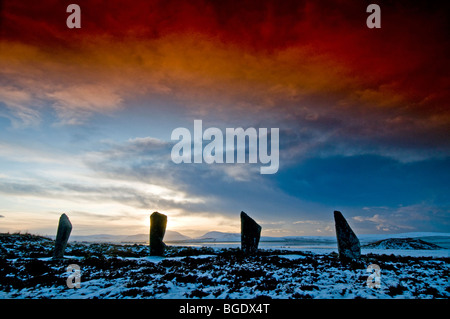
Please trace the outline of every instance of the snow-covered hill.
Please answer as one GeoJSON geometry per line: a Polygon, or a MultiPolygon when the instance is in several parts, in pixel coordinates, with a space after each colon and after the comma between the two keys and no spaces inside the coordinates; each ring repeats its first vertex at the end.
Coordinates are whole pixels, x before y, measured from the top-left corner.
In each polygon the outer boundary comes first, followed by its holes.
{"type": "MultiPolygon", "coordinates": [[[[82,242],[86,242],[109,243],[149,243],[149,234],[122,235],[104,234],[96,234],[94,235],[71,235],[68,241],[75,242],[73,241],[82,242]]],[[[173,242],[190,240],[191,238],[180,233],[175,231],[167,230],[164,237],[164,241],[169,242],[173,242]]],[[[50,238],[55,239],[55,236],[49,236],[50,238]]]]}
{"type": "Polygon", "coordinates": [[[414,238],[390,238],[386,239],[377,241],[364,245],[363,248],[380,249],[399,249],[406,250],[413,249],[426,250],[441,249],[443,248],[435,244],[424,241],[420,239],[414,238]]]}
{"type": "MultiPolygon", "coordinates": [[[[149,256],[148,244],[130,245],[103,243],[68,243],[64,259],[51,259],[55,241],[40,236],[0,234],[0,299],[23,298],[43,298],[47,299],[68,298],[96,298],[103,299],[141,298],[164,299],[204,298],[225,299],[280,298],[284,299],[303,298],[329,299],[340,298],[346,299],[353,298],[396,298],[416,299],[435,298],[448,299],[450,295],[446,274],[450,269],[447,257],[400,256],[395,254],[363,254],[361,267],[349,267],[340,263],[337,252],[315,253],[307,251],[271,250],[262,250],[256,258],[242,256],[240,248],[226,248],[222,249],[167,246],[166,257],[149,256]],[[366,269],[366,265],[376,263],[382,271],[380,288],[369,288],[367,284],[370,274],[366,269]],[[70,275],[66,269],[69,264],[79,265],[81,271],[80,288],[70,289],[66,286],[70,275]]],[[[207,238],[222,236],[214,233],[207,238]]]]}
{"type": "Polygon", "coordinates": [[[207,233],[202,236],[195,238],[190,241],[194,242],[198,241],[203,242],[240,242],[242,236],[238,233],[228,233],[216,231],[212,231],[207,233]]]}

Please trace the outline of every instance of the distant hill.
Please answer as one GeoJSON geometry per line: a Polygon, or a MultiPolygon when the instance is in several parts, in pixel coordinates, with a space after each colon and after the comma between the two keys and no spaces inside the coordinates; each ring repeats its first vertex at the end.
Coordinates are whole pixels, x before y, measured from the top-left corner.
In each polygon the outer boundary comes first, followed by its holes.
{"type": "MultiPolygon", "coordinates": [[[[149,243],[149,234],[122,235],[102,234],[96,234],[94,235],[71,235],[68,241],[86,242],[109,243],[149,243]]],[[[175,231],[167,230],[164,237],[164,242],[169,242],[184,241],[192,239],[191,238],[180,233],[175,231]]],[[[55,236],[51,236],[52,239],[55,239],[55,236]]]]}
{"type": "MultiPolygon", "coordinates": [[[[240,242],[241,240],[241,234],[239,233],[232,233],[215,231],[211,231],[199,237],[194,238],[188,241],[191,242],[240,242]]],[[[275,237],[261,236],[260,241],[269,241],[282,242],[287,240],[286,237],[275,237]]]]}
{"type": "Polygon", "coordinates": [[[408,250],[412,249],[417,250],[427,250],[442,249],[444,248],[435,244],[427,242],[423,240],[416,238],[390,238],[382,240],[376,241],[362,246],[362,248],[381,249],[395,249],[408,250]]]}
{"type": "MultiPolygon", "coordinates": [[[[167,230],[166,230],[164,238],[165,243],[166,242],[173,242],[190,240],[191,238],[180,233],[175,231],[167,230]]],[[[127,236],[120,241],[122,242],[132,242],[136,243],[141,242],[149,242],[149,234],[139,234],[135,235],[127,236]]]]}
{"type": "MultiPolygon", "coordinates": [[[[357,234],[363,248],[368,247],[367,245],[379,241],[390,239],[399,239],[412,238],[419,239],[428,243],[436,245],[446,249],[450,249],[450,233],[424,232],[389,234],[357,234]]],[[[208,232],[201,236],[193,238],[184,235],[179,232],[167,230],[164,238],[164,242],[183,243],[216,242],[240,242],[241,238],[240,233],[234,233],[215,231],[208,232]]],[[[149,243],[149,234],[122,235],[102,234],[96,234],[94,235],[71,235],[68,241],[108,243],[149,243]]],[[[261,236],[260,242],[272,242],[297,243],[315,245],[319,244],[336,245],[336,237],[334,234],[327,236],[289,236],[279,237],[261,236]]],[[[56,235],[47,236],[54,240],[56,235]]]]}
{"type": "Polygon", "coordinates": [[[212,242],[240,242],[241,238],[241,237],[240,233],[229,233],[216,231],[212,231],[207,233],[202,236],[192,239],[191,241],[212,242]]]}

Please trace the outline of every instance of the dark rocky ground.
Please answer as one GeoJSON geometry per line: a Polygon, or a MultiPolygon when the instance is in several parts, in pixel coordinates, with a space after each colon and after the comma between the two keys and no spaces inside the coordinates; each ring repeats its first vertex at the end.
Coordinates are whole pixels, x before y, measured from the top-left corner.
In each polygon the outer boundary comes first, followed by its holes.
{"type": "Polygon", "coordinates": [[[196,248],[168,246],[165,257],[150,257],[147,245],[129,245],[69,243],[65,254],[66,258],[59,260],[51,259],[54,246],[54,240],[28,234],[0,234],[0,298],[183,298],[280,298],[284,299],[333,298],[450,298],[449,276],[450,266],[448,257],[416,257],[376,254],[364,254],[359,264],[342,265],[336,253],[316,254],[307,251],[261,250],[253,257],[244,256],[239,249],[196,248]],[[78,264],[81,270],[81,288],[68,289],[66,283],[69,274],[66,270],[69,264],[78,264]],[[378,264],[381,270],[381,288],[369,288],[366,283],[370,273],[365,270],[369,264],[378,264]]]}

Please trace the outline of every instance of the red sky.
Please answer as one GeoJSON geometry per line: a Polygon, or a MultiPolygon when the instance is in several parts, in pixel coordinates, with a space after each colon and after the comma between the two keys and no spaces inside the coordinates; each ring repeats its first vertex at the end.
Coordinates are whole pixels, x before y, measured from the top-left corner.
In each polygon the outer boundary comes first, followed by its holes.
{"type": "MultiPolygon", "coordinates": [[[[212,112],[228,109],[269,110],[277,109],[288,118],[341,118],[365,128],[359,133],[404,143],[412,135],[419,144],[435,143],[448,145],[449,109],[449,25],[446,7],[424,1],[412,3],[405,1],[380,1],[382,29],[366,28],[366,1],[252,1],[133,1],[132,5],[117,1],[78,1],[82,12],[82,29],[66,28],[66,7],[71,1],[4,1],[1,12],[2,60],[9,77],[5,95],[10,97],[9,107],[13,110],[20,99],[18,90],[23,90],[37,99],[56,99],[54,106],[64,123],[78,123],[81,113],[108,112],[127,107],[130,97],[145,100],[156,94],[174,97],[192,108],[212,112]],[[78,103],[70,102],[83,93],[86,98],[78,103]],[[100,91],[94,102],[92,92],[100,91]],[[312,105],[311,100],[320,102],[312,105]]],[[[361,127],[341,130],[343,135],[352,134],[361,127]]]]}
{"type": "MultiPolygon", "coordinates": [[[[325,58],[345,68],[348,76],[354,76],[370,89],[388,85],[388,90],[399,92],[415,103],[425,103],[426,113],[431,106],[434,111],[447,113],[442,103],[448,101],[449,76],[442,76],[448,68],[448,21],[445,10],[433,4],[411,4],[406,1],[379,1],[382,11],[382,28],[378,30],[367,29],[364,22],[368,15],[365,10],[367,4],[363,1],[233,1],[133,1],[132,5],[117,1],[77,1],[82,9],[82,30],[68,30],[65,24],[66,17],[65,8],[70,1],[4,1],[2,11],[2,41],[17,41],[57,51],[82,52],[86,41],[94,41],[98,37],[107,37],[109,42],[150,41],[171,36],[184,38],[196,34],[200,35],[214,46],[232,47],[244,54],[269,57],[287,49],[299,48],[308,50],[308,54],[325,58]]],[[[420,112],[422,106],[415,105],[411,111],[420,112]]],[[[292,57],[291,63],[303,63],[292,57]]],[[[201,59],[208,57],[194,56],[201,59]]]]}

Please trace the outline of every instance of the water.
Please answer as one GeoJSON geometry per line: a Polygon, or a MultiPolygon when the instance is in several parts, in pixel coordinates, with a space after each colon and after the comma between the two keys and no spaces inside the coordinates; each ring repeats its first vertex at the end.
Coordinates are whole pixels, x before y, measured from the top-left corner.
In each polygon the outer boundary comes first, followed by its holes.
{"type": "MultiPolygon", "coordinates": [[[[305,251],[326,250],[330,252],[334,251],[337,252],[337,246],[330,243],[314,244],[306,244],[302,242],[288,242],[284,241],[282,242],[260,242],[258,247],[261,249],[276,249],[305,251]]],[[[241,242],[193,242],[187,243],[167,243],[170,245],[179,246],[196,247],[200,247],[225,248],[241,248],[241,242]]]]}
{"type": "MultiPolygon", "coordinates": [[[[330,242],[318,242],[314,243],[298,241],[294,242],[288,242],[284,241],[282,242],[260,242],[258,247],[261,249],[274,249],[298,251],[308,251],[319,254],[328,254],[333,252],[337,253],[338,251],[336,243],[330,242]]],[[[383,254],[390,255],[390,254],[406,256],[413,256],[420,257],[418,256],[433,257],[449,257],[450,249],[428,250],[416,250],[384,249],[368,249],[362,248],[361,252],[363,255],[368,253],[377,254],[383,254]]],[[[167,243],[170,245],[176,246],[199,247],[209,247],[218,249],[225,248],[240,248],[241,246],[240,242],[195,242],[187,243],[167,243]]]]}

